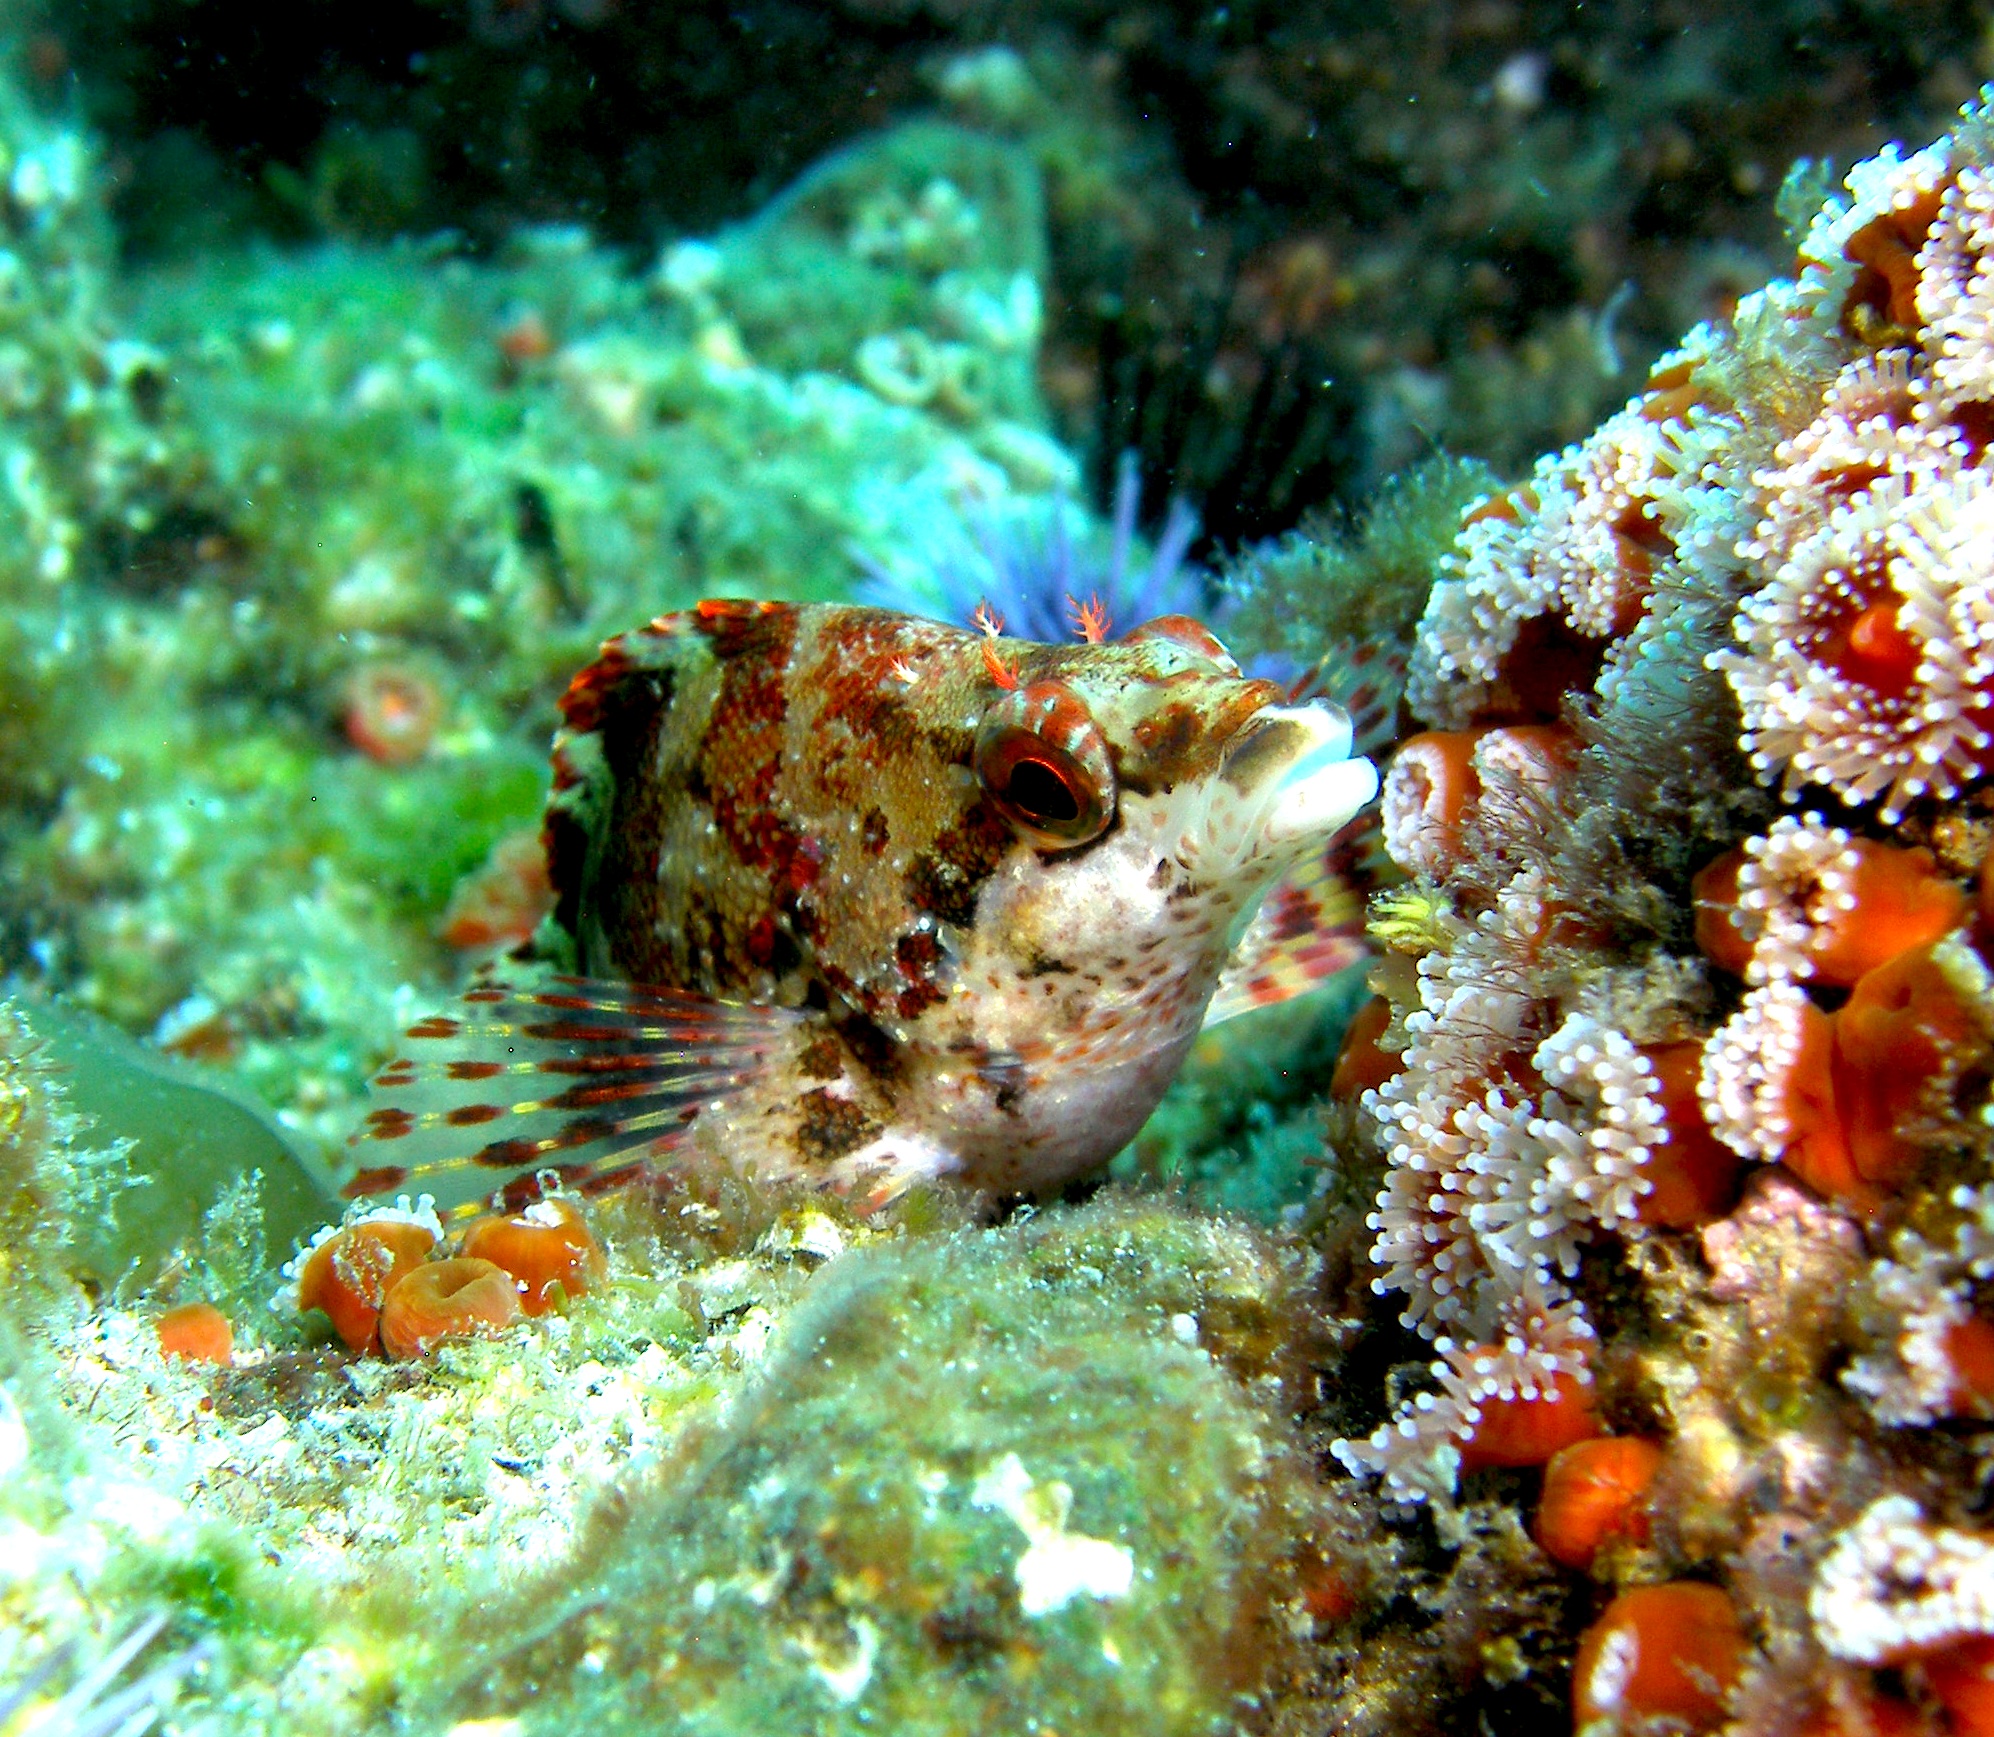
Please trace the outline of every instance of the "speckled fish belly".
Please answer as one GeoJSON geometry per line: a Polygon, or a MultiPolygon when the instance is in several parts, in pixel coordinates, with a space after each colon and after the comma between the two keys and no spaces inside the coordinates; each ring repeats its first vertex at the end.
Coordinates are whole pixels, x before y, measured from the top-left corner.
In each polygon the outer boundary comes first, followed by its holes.
{"type": "Polygon", "coordinates": [[[1271,885],[1322,856],[1377,787],[1340,708],[1243,677],[1219,641],[1188,617],[1162,617],[1110,643],[1034,645],[868,608],[717,601],[611,640],[565,694],[545,834],[557,906],[516,980],[483,983],[452,1013],[421,1023],[376,1082],[377,1103],[354,1141],[358,1192],[418,1184],[463,1196],[552,1169],[570,1183],[599,1185],[649,1168],[715,1161],[765,1181],[805,1179],[874,1203],[925,1177],[1003,1193],[1053,1188],[1105,1161],[1138,1129],[1174,1075],[1244,937],[1255,984],[1220,998],[1230,1011],[1306,985],[1354,956],[1348,933],[1326,938],[1293,921],[1297,909],[1352,914],[1302,873],[1281,925],[1247,926],[1271,885]],[[1269,967],[1277,947],[1297,963],[1286,974],[1269,967]]]}

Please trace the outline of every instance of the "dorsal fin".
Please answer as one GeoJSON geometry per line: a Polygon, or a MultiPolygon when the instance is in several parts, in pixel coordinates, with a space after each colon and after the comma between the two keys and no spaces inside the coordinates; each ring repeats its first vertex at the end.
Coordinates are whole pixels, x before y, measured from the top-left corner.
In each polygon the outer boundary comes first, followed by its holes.
{"type": "Polygon", "coordinates": [[[1290,701],[1325,698],[1343,707],[1351,718],[1353,753],[1373,755],[1392,744],[1399,735],[1399,715],[1407,658],[1398,648],[1379,645],[1352,646],[1339,643],[1290,686],[1290,701]]]}
{"type": "Polygon", "coordinates": [[[591,1193],[633,1176],[667,1155],[702,1109],[734,1094],[756,1076],[800,1016],[780,1008],[730,1004],[684,991],[552,976],[527,986],[491,979],[464,994],[454,1011],[421,1021],[407,1033],[408,1049],[382,1069],[370,1086],[372,1106],[348,1145],[358,1171],[345,1190],[351,1197],[420,1187],[454,1210],[502,1189],[510,1198],[532,1199],[541,1173],[555,1172],[564,1188],[591,1193]]]}

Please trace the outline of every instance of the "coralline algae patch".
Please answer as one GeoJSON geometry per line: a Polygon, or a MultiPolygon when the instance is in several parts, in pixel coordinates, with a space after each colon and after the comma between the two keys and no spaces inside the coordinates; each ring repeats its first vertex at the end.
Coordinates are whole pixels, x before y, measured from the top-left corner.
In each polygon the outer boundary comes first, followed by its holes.
{"type": "MultiPolygon", "coordinates": [[[[1380,1155],[1384,1182],[1368,1218],[1372,1288],[1431,1349],[1333,1452],[1388,1502],[1424,1505],[1454,1541],[1520,1494],[1544,1549],[1576,1573],[1570,1701],[1580,1729],[1839,1733],[1983,1730],[1994,1596],[1980,1466],[1994,1409],[1994,1210],[1987,1109],[1994,1022],[1994,833],[1983,783],[1994,762],[1994,514],[1988,440],[1994,385],[1994,117],[1984,100],[1933,147],[1865,162],[1799,239],[1799,270],[1693,334],[1622,414],[1469,512],[1412,643],[1407,703],[1421,725],[1385,772],[1382,836],[1404,880],[1374,903],[1378,1002],[1355,1022],[1339,1077],[1353,1149],[1380,1155]]],[[[1342,1692],[1356,1731],[1379,1691],[1360,1662],[1342,1692]]]]}
{"type": "Polygon", "coordinates": [[[684,1435],[596,1517],[571,1561],[512,1608],[484,1610],[460,1641],[471,1664],[447,1707],[454,1718],[517,1721],[516,1729],[727,1733],[1224,1732],[1263,1716],[1311,1626],[1304,1562],[1325,1519],[1313,1478],[1264,1409],[1299,1371],[1274,1360],[1300,1278],[1244,1230],[1157,1204],[1109,1199],[1002,1229],[876,1244],[833,1265],[784,1328],[755,1382],[710,1429],[684,1435]]]}

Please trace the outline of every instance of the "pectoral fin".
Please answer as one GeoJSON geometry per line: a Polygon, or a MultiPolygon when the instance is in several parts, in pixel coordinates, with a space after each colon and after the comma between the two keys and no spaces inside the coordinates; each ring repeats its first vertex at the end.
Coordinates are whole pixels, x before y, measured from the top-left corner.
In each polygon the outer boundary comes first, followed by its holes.
{"type": "Polygon", "coordinates": [[[451,1012],[425,1019],[406,1033],[407,1048],[371,1082],[371,1106],[348,1145],[357,1171],[343,1192],[358,1197],[393,1189],[430,1191],[447,1207],[481,1199],[496,1190],[522,1198],[534,1197],[541,1173],[553,1171],[565,1188],[589,1193],[631,1178],[670,1153],[702,1109],[735,1095],[758,1076],[800,1017],[784,1009],[726,1003],[678,990],[556,976],[527,985],[491,980],[466,993],[451,1012]]]}
{"type": "Polygon", "coordinates": [[[1304,993],[1367,957],[1362,862],[1373,827],[1368,816],[1339,832],[1324,848],[1304,859],[1268,892],[1225,966],[1202,1023],[1206,1029],[1260,1007],[1275,1005],[1304,993]]]}

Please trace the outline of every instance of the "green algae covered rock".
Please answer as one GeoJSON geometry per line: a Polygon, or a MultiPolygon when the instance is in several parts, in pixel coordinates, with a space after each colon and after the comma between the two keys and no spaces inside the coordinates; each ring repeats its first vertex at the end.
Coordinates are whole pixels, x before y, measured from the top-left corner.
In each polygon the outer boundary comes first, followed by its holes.
{"type": "Polygon", "coordinates": [[[67,1264],[74,1273],[109,1285],[128,1275],[149,1283],[177,1250],[197,1251],[214,1229],[209,1214],[248,1177],[258,1178],[254,1234],[266,1254],[280,1254],[339,1210],[330,1177],[315,1170],[249,1095],[210,1072],[153,1051],[81,1010],[39,997],[8,1005],[21,1044],[33,1053],[44,1072],[38,1086],[56,1113],[78,1116],[101,1151],[72,1154],[50,1172],[49,1186],[59,1192],[43,1209],[69,1219],[67,1264]],[[107,1151],[119,1154],[116,1197],[104,1198],[92,1179],[105,1167],[107,1151]]]}
{"type": "Polygon", "coordinates": [[[1216,1732],[1234,1729],[1285,1657],[1289,1564],[1310,1533],[1317,1495],[1283,1425],[1290,1300],[1301,1276],[1244,1226],[1191,1218],[1162,1203],[1111,1198],[996,1228],[873,1246],[836,1261],[781,1332],[761,1373],[735,1401],[600,1512],[565,1573],[509,1613],[482,1608],[467,1629],[480,1662],[449,1700],[450,1718],[519,1718],[527,1732],[843,1733],[1216,1732]]]}

